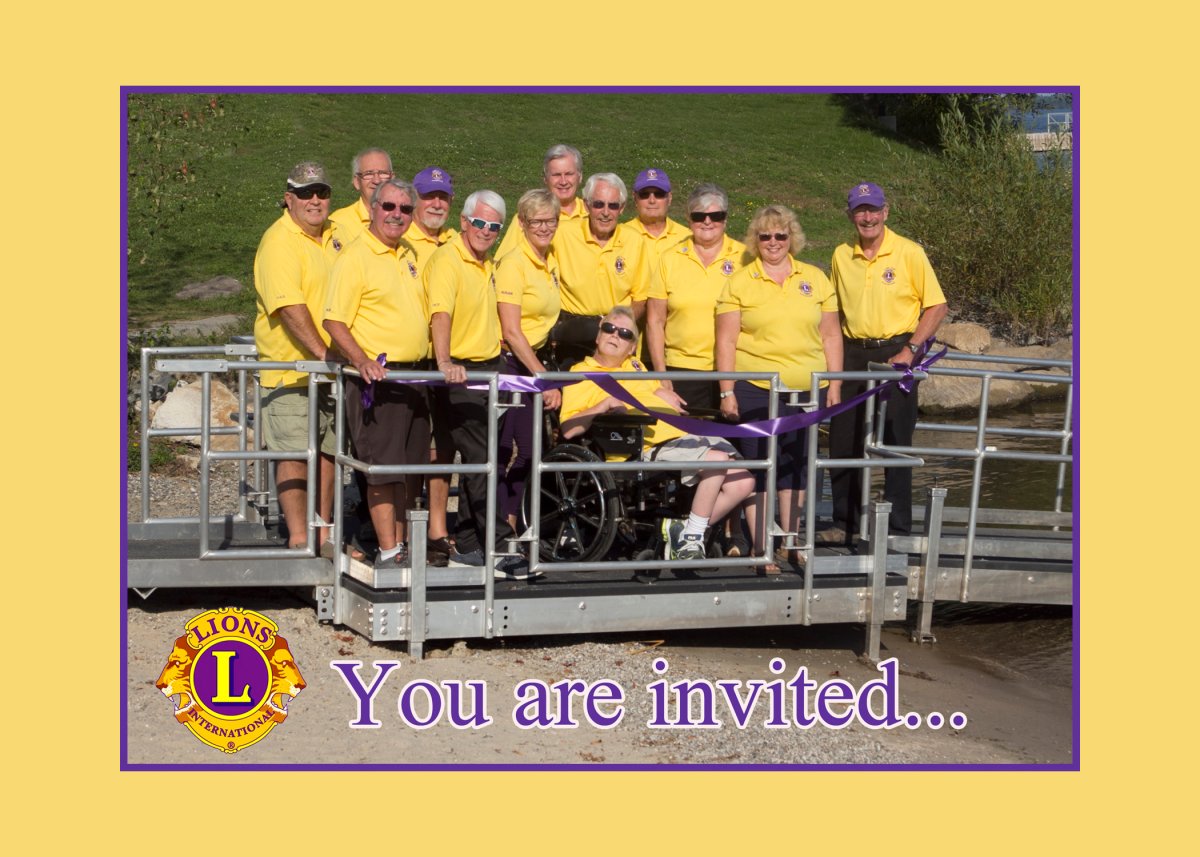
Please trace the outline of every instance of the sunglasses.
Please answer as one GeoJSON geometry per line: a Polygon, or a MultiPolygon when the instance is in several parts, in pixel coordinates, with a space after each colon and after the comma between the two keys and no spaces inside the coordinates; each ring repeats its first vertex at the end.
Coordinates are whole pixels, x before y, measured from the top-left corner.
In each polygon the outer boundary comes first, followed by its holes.
{"type": "Polygon", "coordinates": [[[315,196],[319,199],[324,200],[329,199],[331,195],[331,188],[325,186],[312,185],[300,188],[290,189],[288,191],[301,200],[308,200],[315,196]]]}
{"type": "Polygon", "coordinates": [[[694,212],[690,213],[690,218],[693,223],[701,223],[710,218],[714,223],[724,222],[727,217],[727,211],[718,211],[714,212],[694,212]]]}
{"type": "Polygon", "coordinates": [[[391,212],[399,208],[400,212],[405,215],[411,215],[414,210],[414,206],[410,204],[401,204],[388,201],[378,203],[385,212],[391,212]]]}
{"type": "Polygon", "coordinates": [[[619,327],[609,322],[605,321],[600,324],[600,331],[605,334],[617,334],[623,340],[630,342],[634,341],[636,337],[635,332],[629,328],[619,327]]]}
{"type": "Polygon", "coordinates": [[[599,200],[595,200],[590,203],[592,209],[601,210],[607,207],[610,211],[618,211],[622,208],[622,204],[618,201],[607,202],[599,200]]]}
{"type": "Polygon", "coordinates": [[[788,233],[761,233],[757,236],[760,243],[765,243],[771,241],[773,239],[778,242],[787,242],[790,238],[788,233]]]}
{"type": "Polygon", "coordinates": [[[493,233],[498,233],[502,225],[501,223],[489,221],[478,218],[469,218],[468,223],[473,227],[477,229],[489,231],[493,233]]]}
{"type": "Polygon", "coordinates": [[[652,198],[657,199],[663,199],[667,197],[668,193],[665,191],[658,189],[646,189],[636,192],[639,199],[644,200],[652,198]]]}

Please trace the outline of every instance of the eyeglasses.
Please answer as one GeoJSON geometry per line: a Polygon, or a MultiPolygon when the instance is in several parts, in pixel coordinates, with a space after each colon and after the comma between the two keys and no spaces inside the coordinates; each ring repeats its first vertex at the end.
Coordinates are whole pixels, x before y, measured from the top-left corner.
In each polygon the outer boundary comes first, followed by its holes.
{"type": "Polygon", "coordinates": [[[631,342],[635,340],[636,336],[635,332],[629,328],[619,327],[607,321],[603,321],[600,325],[600,330],[605,334],[615,334],[625,341],[631,342]]]}
{"type": "Polygon", "coordinates": [[[329,187],[320,185],[311,185],[306,187],[290,189],[289,192],[301,200],[308,200],[315,196],[319,199],[324,200],[329,199],[331,195],[331,190],[329,187]]]}
{"type": "Polygon", "coordinates": [[[378,203],[381,208],[386,212],[391,212],[399,208],[400,212],[405,215],[411,215],[414,210],[414,206],[410,204],[401,204],[388,201],[378,203]]]}
{"type": "Polygon", "coordinates": [[[612,211],[619,211],[622,207],[622,203],[618,201],[607,202],[600,200],[593,200],[590,204],[592,209],[601,210],[607,208],[612,211]]]}
{"type": "Polygon", "coordinates": [[[786,242],[790,240],[790,235],[786,233],[760,233],[758,237],[759,243],[765,243],[771,241],[773,237],[776,242],[786,242]]]}
{"type": "Polygon", "coordinates": [[[727,211],[716,211],[714,212],[690,212],[690,218],[693,223],[703,223],[706,219],[710,219],[715,223],[725,222],[727,215],[727,211]]]}
{"type": "Polygon", "coordinates": [[[652,198],[657,199],[663,199],[668,196],[668,192],[656,188],[646,189],[637,192],[638,199],[645,200],[652,198]]]}
{"type": "Polygon", "coordinates": [[[354,175],[361,179],[377,179],[381,181],[385,181],[391,178],[394,174],[389,170],[373,170],[369,171],[359,172],[354,175]]]}
{"type": "Polygon", "coordinates": [[[552,226],[556,226],[559,222],[559,217],[552,217],[554,218],[540,219],[533,219],[525,221],[526,225],[532,229],[539,229],[548,228],[552,226]]]}
{"type": "Polygon", "coordinates": [[[476,229],[485,230],[495,233],[499,232],[502,223],[489,221],[478,218],[469,218],[468,223],[476,229]]]}

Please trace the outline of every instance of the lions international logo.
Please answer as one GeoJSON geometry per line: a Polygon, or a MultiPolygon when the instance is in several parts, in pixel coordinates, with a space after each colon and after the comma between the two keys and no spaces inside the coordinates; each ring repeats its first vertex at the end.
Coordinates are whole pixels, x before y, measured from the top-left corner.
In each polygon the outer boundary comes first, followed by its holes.
{"type": "Polygon", "coordinates": [[[894,283],[896,278],[894,268],[888,267],[883,271],[882,278],[884,283],[890,285],[894,283]]]}
{"type": "Polygon", "coordinates": [[[415,265],[411,259],[407,261],[407,266],[410,274],[412,278],[416,279],[420,275],[415,265]]]}
{"type": "Polygon", "coordinates": [[[799,284],[799,288],[800,292],[806,296],[811,296],[813,290],[811,284],[807,281],[802,280],[799,284]]]}
{"type": "Polygon", "coordinates": [[[433,169],[431,172],[431,180],[435,182],[441,182],[444,180],[442,171],[438,169],[433,169]]]}
{"type": "Polygon", "coordinates": [[[733,265],[731,261],[727,259],[723,262],[722,269],[722,273],[726,276],[730,276],[733,272],[733,265]]]}
{"type": "Polygon", "coordinates": [[[647,176],[649,180],[658,180],[658,174],[657,170],[653,169],[647,169],[647,176]]]}
{"type": "Polygon", "coordinates": [[[306,685],[284,638],[277,635],[278,626],[265,615],[235,607],[206,611],[187,622],[184,635],[179,637],[155,685],[167,698],[176,698],[174,716],[200,740],[230,755],[259,741],[287,717],[287,705],[306,685]]]}
{"type": "Polygon", "coordinates": [[[342,244],[338,238],[332,238],[332,245],[335,251],[339,253],[342,248],[342,244]]]}
{"type": "Polygon", "coordinates": [[[865,184],[860,184],[857,188],[857,192],[859,196],[866,196],[870,194],[871,190],[869,185],[864,183],[865,184]]]}
{"type": "Polygon", "coordinates": [[[616,273],[619,275],[623,274],[625,269],[625,262],[622,256],[618,256],[615,261],[614,265],[616,273]]]}

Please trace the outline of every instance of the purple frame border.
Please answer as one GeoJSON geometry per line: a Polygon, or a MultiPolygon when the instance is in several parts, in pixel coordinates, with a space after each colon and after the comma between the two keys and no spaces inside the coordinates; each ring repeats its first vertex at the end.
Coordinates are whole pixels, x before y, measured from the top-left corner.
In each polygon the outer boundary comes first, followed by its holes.
{"type": "Polygon", "coordinates": [[[584,86],[537,87],[425,86],[401,87],[373,86],[150,86],[124,85],[120,87],[121,167],[121,241],[119,246],[121,281],[121,395],[118,418],[122,426],[120,447],[121,571],[119,595],[121,708],[118,770],[125,772],[152,771],[328,771],[482,772],[497,771],[679,772],[712,771],[740,772],[769,771],[1003,771],[1080,772],[1080,719],[1080,431],[1080,219],[1079,138],[1080,86],[801,86],[791,87],[735,86],[598,87],[584,86]],[[127,232],[128,156],[125,131],[126,95],[133,93],[293,93],[402,94],[523,93],[556,94],[640,94],[703,93],[726,94],[812,94],[925,92],[940,93],[1026,93],[1059,92],[1072,94],[1073,256],[1073,357],[1074,387],[1072,399],[1073,443],[1073,613],[1072,617],[1073,679],[1073,763],[1057,764],[774,765],[710,764],[629,764],[497,765],[475,764],[351,765],[299,763],[295,764],[145,764],[128,762],[128,621],[127,550],[128,528],[128,496],[126,491],[128,443],[124,429],[127,388],[127,259],[124,250],[127,232]]]}

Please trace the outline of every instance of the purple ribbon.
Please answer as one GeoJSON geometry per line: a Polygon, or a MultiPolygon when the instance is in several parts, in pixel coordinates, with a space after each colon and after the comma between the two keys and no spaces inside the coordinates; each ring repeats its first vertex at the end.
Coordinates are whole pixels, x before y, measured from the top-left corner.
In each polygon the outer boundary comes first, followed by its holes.
{"type": "MultiPolygon", "coordinates": [[[[925,371],[947,353],[947,346],[935,354],[928,354],[935,341],[932,337],[925,343],[920,352],[925,357],[911,364],[893,363],[892,368],[903,372],[902,377],[890,380],[836,405],[789,416],[738,424],[723,423],[653,410],[643,404],[627,391],[607,372],[583,373],[584,378],[591,381],[614,398],[667,424],[691,434],[730,438],[744,438],[776,436],[804,429],[854,408],[876,395],[888,395],[897,388],[906,394],[911,392],[916,381],[914,373],[925,371]]],[[[578,383],[573,381],[547,381],[528,376],[500,374],[497,378],[497,387],[502,392],[540,393],[578,383]]],[[[373,404],[374,380],[365,386],[362,393],[363,408],[368,410],[373,404]]],[[[402,383],[416,385],[447,385],[444,380],[410,380],[402,383]]],[[[485,382],[470,382],[465,385],[468,389],[487,390],[490,386],[485,382]]],[[[386,364],[386,354],[380,354],[377,360],[381,365],[386,364]]]]}

